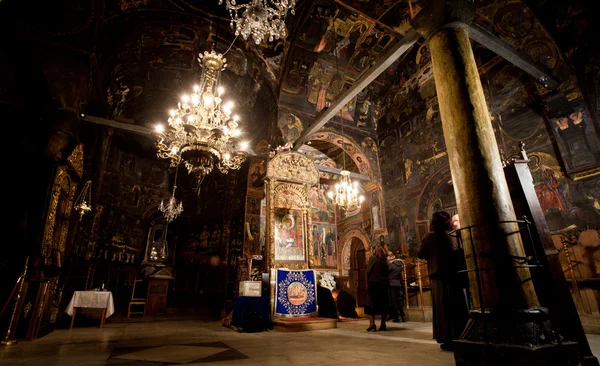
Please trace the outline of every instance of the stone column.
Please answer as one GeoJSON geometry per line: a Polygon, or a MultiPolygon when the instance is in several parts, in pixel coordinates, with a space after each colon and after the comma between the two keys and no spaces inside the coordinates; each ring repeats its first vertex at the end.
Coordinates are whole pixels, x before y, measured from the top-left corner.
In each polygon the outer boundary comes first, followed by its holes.
{"type": "Polygon", "coordinates": [[[541,344],[545,350],[556,348],[550,325],[541,308],[525,261],[525,254],[506,180],[469,37],[467,24],[473,19],[474,11],[464,0],[433,0],[413,22],[413,26],[425,36],[430,51],[443,130],[461,225],[472,229],[461,232],[466,256],[474,305],[469,322],[459,341],[454,341],[456,362],[461,365],[472,364],[482,365],[531,360],[545,359],[540,353],[541,344]]]}

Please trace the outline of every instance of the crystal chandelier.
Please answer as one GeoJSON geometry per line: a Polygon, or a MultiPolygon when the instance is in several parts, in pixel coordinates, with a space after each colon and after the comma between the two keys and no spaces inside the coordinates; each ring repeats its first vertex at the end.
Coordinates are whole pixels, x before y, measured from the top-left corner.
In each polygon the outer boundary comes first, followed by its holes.
{"type": "MultiPolygon", "coordinates": [[[[267,37],[270,42],[287,36],[287,31],[285,25],[285,18],[289,10],[293,16],[295,13],[294,8],[295,4],[295,0],[251,0],[245,4],[240,4],[235,0],[225,0],[231,17],[230,27],[235,30],[235,36],[241,35],[245,41],[250,35],[258,46],[267,37]]],[[[223,4],[223,0],[219,0],[219,5],[223,4]]]]}
{"type": "MultiPolygon", "coordinates": [[[[352,208],[356,208],[360,206],[364,200],[364,196],[360,195],[358,182],[352,182],[350,178],[350,172],[346,170],[344,146],[344,117],[341,120],[341,143],[343,162],[343,169],[340,173],[341,177],[339,183],[335,184],[334,191],[329,191],[327,194],[329,198],[333,200],[335,204],[345,210],[352,208]]],[[[340,73],[337,62],[337,53],[334,52],[336,69],[336,72],[340,73]]]]}
{"type": "Polygon", "coordinates": [[[328,191],[328,197],[333,200],[336,205],[340,206],[344,210],[361,205],[364,200],[363,196],[359,194],[358,183],[357,181],[352,182],[350,178],[350,172],[345,170],[340,171],[341,176],[340,183],[335,184],[334,191],[328,191]]]}
{"type": "Polygon", "coordinates": [[[358,182],[352,182],[350,178],[350,172],[346,170],[345,157],[345,152],[343,151],[344,143],[344,121],[342,117],[341,127],[342,135],[342,144],[343,169],[340,173],[340,182],[334,185],[334,191],[329,191],[327,194],[329,198],[333,200],[335,204],[345,210],[356,207],[361,205],[364,200],[364,196],[360,195],[358,182]]]}
{"type": "Polygon", "coordinates": [[[92,207],[91,206],[91,180],[88,180],[84,186],[79,196],[74,204],[74,209],[79,212],[80,216],[80,221],[85,213],[91,211],[92,207]]]}
{"type": "Polygon", "coordinates": [[[166,206],[163,199],[160,204],[159,209],[163,214],[167,222],[171,222],[180,215],[183,210],[182,202],[177,203],[177,201],[175,198],[175,192],[177,187],[176,183],[177,179],[178,167],[176,167],[175,178],[173,190],[172,195],[166,206]]]}
{"type": "Polygon", "coordinates": [[[237,170],[246,159],[248,143],[240,140],[241,131],[238,127],[239,116],[232,114],[233,102],[229,101],[223,104],[223,97],[224,89],[219,84],[221,72],[226,68],[226,60],[223,55],[214,51],[199,54],[198,60],[202,67],[202,72],[200,83],[194,87],[192,94],[182,96],[177,108],[170,111],[167,127],[161,124],[156,125],[155,129],[160,138],[157,144],[158,153],[159,157],[171,160],[171,166],[176,168],[182,161],[190,174],[197,174],[200,180],[212,171],[215,164],[224,175],[231,169],[237,170]]]}

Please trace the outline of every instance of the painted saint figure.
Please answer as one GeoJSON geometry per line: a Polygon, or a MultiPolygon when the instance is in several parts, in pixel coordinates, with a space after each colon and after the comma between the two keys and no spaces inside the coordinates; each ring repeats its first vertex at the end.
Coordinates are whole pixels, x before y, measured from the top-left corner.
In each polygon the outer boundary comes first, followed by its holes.
{"type": "Polygon", "coordinates": [[[329,228],[328,232],[325,238],[325,243],[327,256],[326,257],[326,263],[328,267],[335,267],[336,263],[336,252],[335,245],[336,239],[332,228],[329,228]]]}

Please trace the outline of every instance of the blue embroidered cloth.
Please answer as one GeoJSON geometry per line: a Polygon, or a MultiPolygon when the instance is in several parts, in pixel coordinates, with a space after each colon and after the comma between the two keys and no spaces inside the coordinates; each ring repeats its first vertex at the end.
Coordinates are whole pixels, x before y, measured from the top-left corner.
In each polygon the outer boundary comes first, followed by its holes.
{"type": "Polygon", "coordinates": [[[278,315],[293,315],[298,316],[307,315],[317,312],[316,278],[315,271],[311,269],[309,270],[295,270],[277,269],[276,307],[275,312],[278,315]]]}
{"type": "Polygon", "coordinates": [[[262,322],[262,329],[272,329],[272,324],[270,314],[270,300],[268,296],[255,297],[243,296],[237,296],[234,302],[234,307],[232,316],[231,325],[244,331],[244,328],[247,327],[250,321],[254,321],[256,315],[260,315],[262,322]]]}

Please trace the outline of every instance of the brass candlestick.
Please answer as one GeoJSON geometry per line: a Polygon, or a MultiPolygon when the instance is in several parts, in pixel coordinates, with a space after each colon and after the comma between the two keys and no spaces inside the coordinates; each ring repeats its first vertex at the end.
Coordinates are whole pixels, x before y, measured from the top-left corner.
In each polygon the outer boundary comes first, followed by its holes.
{"type": "Polygon", "coordinates": [[[17,293],[17,297],[15,302],[7,331],[5,338],[1,343],[2,345],[9,346],[18,343],[18,341],[10,338],[12,334],[12,329],[14,320],[20,300],[21,294],[28,265],[29,255],[26,259],[24,269],[22,273],[17,281],[20,281],[19,288],[17,293]]]}
{"type": "Polygon", "coordinates": [[[403,276],[405,291],[404,290],[405,296],[405,305],[407,309],[410,308],[409,299],[409,291],[407,279],[407,266],[404,264],[407,262],[403,261],[402,260],[403,266],[403,276]]]}
{"type": "Polygon", "coordinates": [[[574,265],[572,260],[570,256],[568,245],[568,239],[565,235],[561,237],[561,242],[563,246],[565,254],[566,259],[568,264],[568,270],[571,277],[573,294],[577,300],[576,303],[576,306],[578,302],[580,307],[583,310],[584,308],[583,299],[580,292],[579,287],[578,281],[574,269],[574,265]]]}
{"type": "Polygon", "coordinates": [[[417,272],[417,277],[419,289],[419,301],[420,299],[419,307],[422,308],[423,308],[423,297],[422,280],[421,276],[420,263],[419,259],[415,259],[415,264],[417,272]]]}

